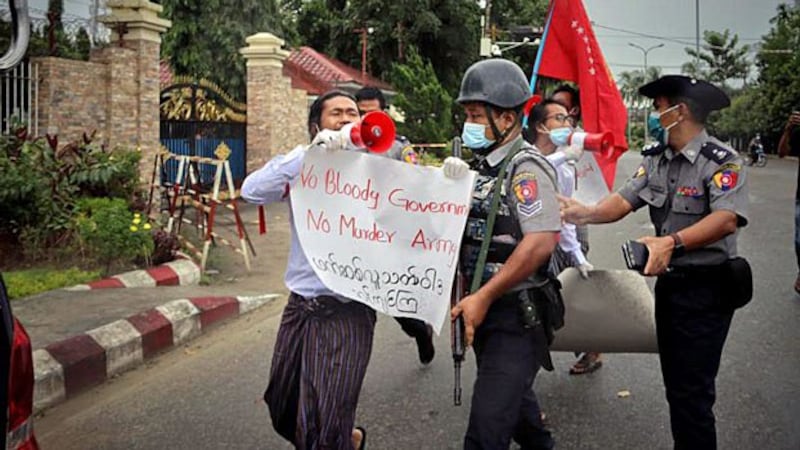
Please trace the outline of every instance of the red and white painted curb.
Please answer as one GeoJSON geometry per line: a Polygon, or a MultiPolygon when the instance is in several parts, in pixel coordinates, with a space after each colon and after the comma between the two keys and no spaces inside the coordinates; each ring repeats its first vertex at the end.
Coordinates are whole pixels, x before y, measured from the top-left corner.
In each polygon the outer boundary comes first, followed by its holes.
{"type": "Polygon", "coordinates": [[[49,345],[33,352],[35,374],[34,409],[38,411],[61,402],[83,390],[102,383],[116,375],[139,365],[162,350],[182,344],[201,334],[209,327],[219,321],[244,314],[269,303],[278,297],[277,293],[256,296],[222,297],[204,297],[176,300],[146,311],[49,345]]]}
{"type": "Polygon", "coordinates": [[[152,268],[128,272],[101,280],[85,284],[76,285],[64,289],[72,291],[112,288],[152,287],[159,286],[194,285],[199,283],[201,276],[201,271],[199,266],[190,259],[179,259],[152,268]]]}

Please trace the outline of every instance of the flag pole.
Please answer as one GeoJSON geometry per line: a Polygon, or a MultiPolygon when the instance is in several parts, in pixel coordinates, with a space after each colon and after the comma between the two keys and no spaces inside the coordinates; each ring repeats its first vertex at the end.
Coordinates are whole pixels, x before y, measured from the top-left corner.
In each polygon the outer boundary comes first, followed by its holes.
{"type": "MultiPolygon", "coordinates": [[[[530,82],[530,91],[533,96],[539,69],[547,36],[548,36],[556,0],[552,0],[550,4],[547,21],[546,21],[534,64],[530,82]]],[[[523,128],[527,128],[528,122],[528,114],[523,119],[523,128]]]]}

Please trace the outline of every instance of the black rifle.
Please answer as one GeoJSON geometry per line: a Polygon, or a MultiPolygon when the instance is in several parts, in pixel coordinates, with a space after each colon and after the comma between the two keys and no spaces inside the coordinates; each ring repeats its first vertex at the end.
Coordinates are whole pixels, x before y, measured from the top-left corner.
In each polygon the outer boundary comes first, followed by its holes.
{"type": "MultiPolygon", "coordinates": [[[[454,405],[457,406],[461,405],[461,365],[465,358],[465,329],[463,316],[458,315],[451,325],[451,346],[454,364],[454,405]]],[[[463,277],[460,268],[460,264],[457,264],[456,272],[451,299],[451,306],[455,306],[462,298],[465,292],[465,287],[463,277]]],[[[461,158],[461,138],[455,137],[452,144],[453,156],[461,158]]]]}

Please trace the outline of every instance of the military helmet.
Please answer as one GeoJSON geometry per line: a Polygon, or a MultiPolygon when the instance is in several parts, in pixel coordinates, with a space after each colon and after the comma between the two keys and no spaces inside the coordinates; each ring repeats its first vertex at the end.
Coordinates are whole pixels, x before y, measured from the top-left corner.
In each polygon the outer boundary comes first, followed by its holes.
{"type": "Polygon", "coordinates": [[[524,73],[517,64],[505,59],[496,58],[483,60],[475,63],[467,69],[463,78],[457,102],[461,104],[472,102],[482,102],[505,109],[514,109],[524,104],[531,96],[528,81],[524,73]]]}

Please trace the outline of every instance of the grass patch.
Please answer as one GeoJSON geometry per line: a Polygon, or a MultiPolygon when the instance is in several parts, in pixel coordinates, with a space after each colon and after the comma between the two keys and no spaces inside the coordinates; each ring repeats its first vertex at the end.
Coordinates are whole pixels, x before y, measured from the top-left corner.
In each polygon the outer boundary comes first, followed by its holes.
{"type": "Polygon", "coordinates": [[[84,271],[76,268],[64,269],[49,269],[37,268],[31,269],[7,272],[3,274],[10,299],[20,298],[55,289],[84,283],[98,279],[102,270],[84,271]]]}

